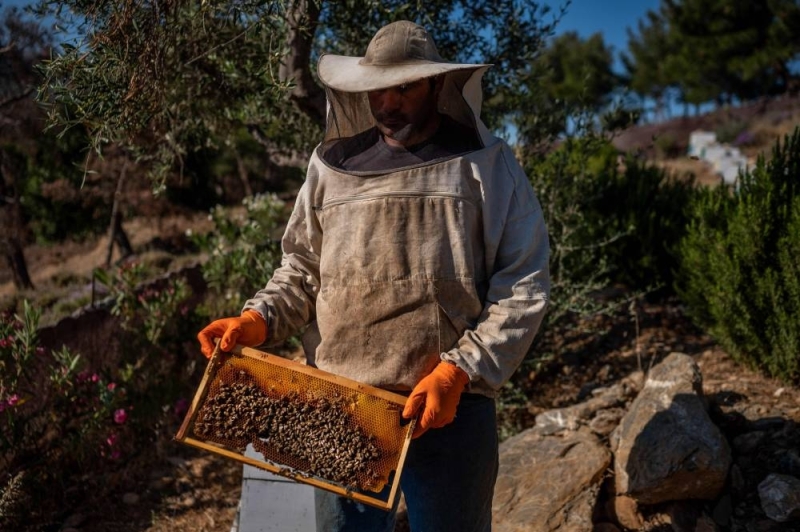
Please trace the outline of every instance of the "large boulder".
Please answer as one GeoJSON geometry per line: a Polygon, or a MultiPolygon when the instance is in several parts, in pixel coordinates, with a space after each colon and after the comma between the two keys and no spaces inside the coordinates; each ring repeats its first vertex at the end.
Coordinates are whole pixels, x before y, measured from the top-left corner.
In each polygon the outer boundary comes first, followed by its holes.
{"type": "Polygon", "coordinates": [[[715,498],[723,488],[731,461],[731,451],[725,438],[708,416],[702,392],[702,376],[693,359],[686,354],[672,353],[651,370],[642,390],[611,436],[611,444],[615,457],[615,481],[617,493],[627,495],[643,504],[654,504],[670,500],[715,498]]]}
{"type": "Polygon", "coordinates": [[[592,532],[592,514],[604,473],[611,463],[611,453],[589,430],[569,431],[556,435],[546,435],[531,429],[506,440],[500,447],[500,468],[493,503],[493,531],[502,532],[592,532]]]}

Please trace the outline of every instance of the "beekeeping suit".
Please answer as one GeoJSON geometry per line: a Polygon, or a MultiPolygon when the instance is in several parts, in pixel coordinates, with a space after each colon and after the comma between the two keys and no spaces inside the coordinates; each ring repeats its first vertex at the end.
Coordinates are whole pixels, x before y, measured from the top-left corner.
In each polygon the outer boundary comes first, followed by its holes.
{"type": "Polygon", "coordinates": [[[267,322],[270,342],[280,342],[304,327],[303,344],[309,365],[358,381],[396,391],[408,391],[443,360],[467,372],[470,391],[492,397],[520,364],[540,325],[549,296],[548,239],[541,208],[527,178],[507,144],[490,133],[480,119],[482,77],[489,65],[444,63],[431,43],[412,37],[400,42],[372,42],[364,58],[326,55],[319,60],[319,75],[326,88],[328,101],[327,124],[324,139],[315,149],[282,242],[283,258],[272,279],[243,308],[258,312],[267,322]],[[475,136],[475,149],[398,168],[366,171],[344,170],[344,161],[363,140],[377,136],[367,93],[434,76],[444,76],[437,111],[475,136]]]}

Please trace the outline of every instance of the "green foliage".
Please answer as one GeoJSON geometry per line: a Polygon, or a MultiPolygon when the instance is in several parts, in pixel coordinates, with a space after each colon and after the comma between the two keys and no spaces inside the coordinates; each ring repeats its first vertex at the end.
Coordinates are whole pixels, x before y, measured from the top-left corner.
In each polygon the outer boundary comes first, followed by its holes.
{"type": "Polygon", "coordinates": [[[619,85],[620,80],[612,71],[612,53],[598,33],[584,40],[576,32],[567,32],[554,38],[543,47],[539,55],[532,57],[529,66],[518,74],[518,94],[512,101],[519,107],[508,114],[523,142],[531,144],[550,141],[570,129],[578,132],[584,128],[583,122],[592,121],[609,130],[630,125],[631,112],[617,104],[609,108],[613,92],[619,85]]]}
{"type": "Polygon", "coordinates": [[[667,37],[669,29],[665,17],[658,12],[648,11],[644,20],[640,20],[638,24],[638,34],[628,28],[628,51],[622,55],[622,61],[627,72],[629,88],[640,95],[651,97],[660,103],[673,81],[664,67],[664,58],[673,52],[676,44],[667,37]]]}
{"type": "Polygon", "coordinates": [[[188,358],[186,342],[199,329],[199,318],[189,310],[189,292],[184,281],[171,277],[145,282],[148,276],[144,268],[133,264],[97,274],[110,289],[113,297],[112,313],[120,318],[119,350],[109,346],[103,350],[101,363],[106,369],[93,368],[90,362],[65,348],[52,352],[41,346],[37,335],[39,311],[26,301],[19,315],[4,314],[0,322],[0,530],[42,530],[63,518],[63,512],[91,490],[93,496],[103,497],[106,486],[84,482],[88,474],[114,478],[141,454],[142,449],[158,450],[153,444],[154,433],[159,441],[171,438],[188,404],[187,398],[199,380],[197,358],[202,359],[195,348],[188,358]]]}
{"type": "Polygon", "coordinates": [[[315,116],[310,100],[323,94],[319,86],[305,83],[299,95],[292,92],[311,73],[313,60],[323,52],[362,54],[377,28],[400,17],[417,21],[432,29],[443,56],[452,61],[481,61],[497,65],[486,74],[487,96],[487,118],[491,126],[499,126],[503,117],[517,110],[514,78],[526,68],[553,26],[543,22],[538,3],[528,0],[505,0],[484,6],[458,0],[418,2],[359,0],[299,3],[275,0],[236,3],[214,0],[198,4],[164,0],[133,4],[121,1],[87,3],[81,0],[40,0],[38,14],[51,16],[78,38],[44,66],[45,79],[39,98],[50,107],[50,123],[62,129],[81,124],[89,131],[91,148],[100,151],[109,143],[118,144],[148,167],[156,189],[163,190],[172,172],[182,173],[190,164],[195,151],[236,149],[236,133],[244,128],[271,149],[309,151],[319,139],[321,117],[315,116]],[[287,74],[280,69],[289,61],[298,69],[287,74]]]}
{"type": "Polygon", "coordinates": [[[654,147],[657,155],[660,159],[675,158],[681,156],[683,150],[680,149],[676,135],[669,131],[667,131],[654,138],[654,147]]]}
{"type": "Polygon", "coordinates": [[[753,171],[743,174],[737,190],[731,191],[723,187],[706,191],[694,203],[691,223],[687,235],[680,244],[681,274],[678,290],[694,318],[711,332],[735,358],[784,379],[796,379],[800,374],[800,322],[796,319],[800,310],[800,281],[797,258],[800,247],[800,129],[796,129],[792,136],[786,136],[783,145],[777,143],[768,163],[762,156],[753,171]]]}
{"type": "Polygon", "coordinates": [[[572,106],[579,107],[587,106],[596,109],[606,103],[610,93],[616,86],[618,81],[611,68],[613,59],[611,49],[607,47],[600,32],[595,34],[584,40],[575,32],[566,32],[555,38],[542,53],[540,60],[544,73],[540,81],[542,88],[551,99],[563,101],[572,106]]]}
{"type": "Polygon", "coordinates": [[[688,217],[687,206],[696,192],[692,182],[672,180],[663,170],[630,157],[622,160],[610,142],[604,136],[589,132],[578,138],[570,138],[546,154],[531,153],[524,156],[525,167],[542,206],[550,237],[551,257],[550,263],[551,287],[550,305],[542,328],[528,356],[500,394],[498,418],[504,438],[529,424],[525,391],[530,386],[529,375],[540,373],[561,356],[563,345],[559,342],[569,335],[599,336],[608,331],[584,329],[590,321],[582,318],[611,314],[627,308],[627,303],[647,292],[670,289],[677,264],[677,247],[684,234],[688,217]],[[608,288],[621,285],[628,287],[615,296],[608,288]]]}
{"type": "Polygon", "coordinates": [[[49,132],[40,134],[34,152],[25,155],[25,166],[21,200],[26,221],[37,241],[42,242],[62,241],[68,237],[77,239],[101,233],[107,229],[111,208],[110,198],[113,194],[113,182],[86,175],[84,168],[85,155],[83,151],[87,138],[79,128],[74,128],[59,136],[49,132]]]}
{"type": "MultiPolygon", "coordinates": [[[[124,263],[114,271],[99,270],[95,271],[95,277],[110,289],[114,302],[111,313],[120,317],[123,328],[143,335],[147,342],[155,346],[161,343],[165,330],[176,317],[189,311],[184,302],[191,293],[184,279],[167,279],[165,286],[154,286],[141,287],[148,278],[147,271],[139,262],[124,263]]],[[[137,367],[142,362],[137,361],[137,367]]]]}
{"type": "Polygon", "coordinates": [[[629,31],[629,50],[623,59],[633,90],[644,96],[652,96],[658,103],[669,89],[677,90],[682,101],[694,104],[709,102],[731,102],[734,98],[747,99],[788,91],[795,77],[789,66],[800,51],[797,40],[790,37],[800,31],[800,6],[791,0],[756,0],[745,2],[737,0],[663,0],[658,11],[650,11],[635,33],[629,31]]]}
{"type": "Polygon", "coordinates": [[[734,143],[742,132],[746,131],[748,126],[748,122],[743,120],[734,119],[732,120],[728,120],[715,129],[715,133],[717,137],[718,142],[729,144],[734,143]]]}
{"type": "MultiPolygon", "coordinates": [[[[687,219],[686,206],[694,192],[693,182],[672,180],[664,171],[631,157],[623,160],[609,142],[598,136],[589,136],[579,139],[571,139],[542,159],[529,162],[528,172],[542,204],[550,233],[552,251],[551,272],[557,286],[585,286],[572,295],[585,294],[620,281],[636,291],[672,285],[673,270],[676,266],[675,248],[681,237],[687,219]]],[[[570,301],[555,293],[552,301],[570,301]]]]}
{"type": "Polygon", "coordinates": [[[66,129],[80,124],[88,129],[91,147],[100,152],[107,143],[117,143],[148,167],[157,190],[162,190],[172,170],[181,171],[188,156],[198,150],[216,148],[230,142],[238,129],[244,126],[277,133],[270,138],[275,147],[308,147],[310,135],[300,135],[313,127],[287,100],[288,81],[279,81],[279,62],[286,52],[287,16],[283,1],[186,3],[169,0],[132,4],[125,2],[86,3],[80,0],[43,1],[39,4],[39,14],[52,16],[78,36],[78,42],[62,44],[63,51],[46,63],[40,100],[50,105],[50,123],[66,129]]]}
{"type": "Polygon", "coordinates": [[[53,494],[53,486],[68,483],[72,475],[79,477],[82,473],[99,466],[95,459],[116,460],[123,445],[116,440],[125,432],[123,426],[127,417],[124,388],[98,374],[82,367],[82,358],[66,349],[50,352],[40,345],[38,337],[39,312],[25,300],[22,314],[14,315],[6,313],[0,318],[0,452],[0,528],[7,530],[33,529],[52,520],[64,494],[53,494]]]}
{"type": "Polygon", "coordinates": [[[275,238],[276,231],[286,216],[285,204],[274,195],[257,195],[243,200],[244,212],[234,214],[219,205],[212,210],[209,216],[215,228],[206,235],[193,235],[193,242],[209,256],[203,266],[203,274],[209,288],[206,312],[213,317],[240,313],[244,301],[265,285],[280,261],[281,253],[279,242],[275,238]]]}

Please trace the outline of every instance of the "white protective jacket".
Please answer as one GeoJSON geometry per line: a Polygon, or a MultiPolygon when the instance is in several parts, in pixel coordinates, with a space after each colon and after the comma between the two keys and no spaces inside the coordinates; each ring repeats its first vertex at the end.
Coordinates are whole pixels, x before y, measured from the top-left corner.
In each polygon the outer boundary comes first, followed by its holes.
{"type": "Polygon", "coordinates": [[[374,126],[365,93],[343,93],[328,88],[328,125],[325,141],[315,149],[282,242],[283,261],[268,284],[244,305],[264,315],[269,327],[269,343],[278,343],[308,325],[302,340],[309,365],[365,383],[396,391],[409,390],[442,359],[452,361],[469,374],[471,391],[492,397],[511,376],[529,349],[543,317],[549,296],[548,237],[540,204],[507,143],[491,135],[479,119],[481,100],[480,80],[486,68],[448,73],[440,99],[440,111],[476,129],[485,148],[456,157],[387,172],[344,173],[325,159],[335,142],[374,126]]]}

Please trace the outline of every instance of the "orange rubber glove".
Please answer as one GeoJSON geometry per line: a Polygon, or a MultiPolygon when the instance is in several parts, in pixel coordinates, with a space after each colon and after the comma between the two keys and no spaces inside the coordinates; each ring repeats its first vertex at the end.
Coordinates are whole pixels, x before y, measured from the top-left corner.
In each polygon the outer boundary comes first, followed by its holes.
{"type": "Polygon", "coordinates": [[[220,349],[227,352],[234,347],[237,343],[249,347],[255,347],[265,342],[268,334],[266,322],[259,313],[253,310],[247,310],[239,317],[222,318],[211,323],[198,333],[197,337],[201,345],[201,351],[207,358],[211,358],[215,347],[214,338],[221,338],[220,349]]]}
{"type": "Polygon", "coordinates": [[[453,364],[446,362],[440,362],[431,373],[422,379],[415,387],[406,402],[402,415],[405,419],[410,419],[416,416],[420,409],[424,407],[411,438],[416,438],[422,435],[430,428],[439,428],[451,423],[454,419],[461,394],[469,381],[469,377],[467,373],[453,364]]]}

